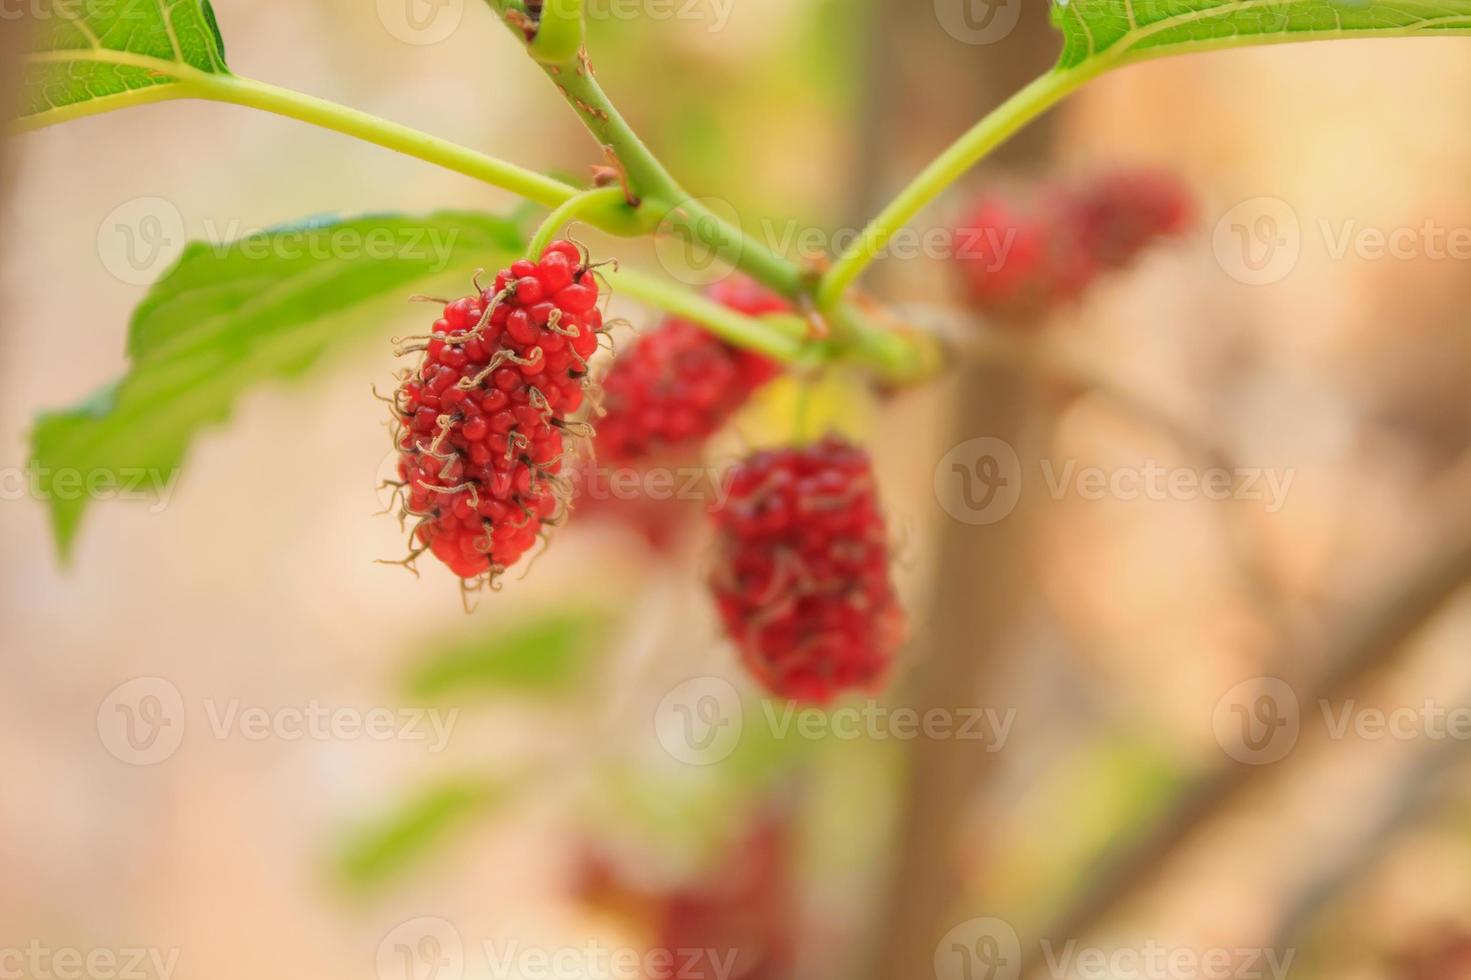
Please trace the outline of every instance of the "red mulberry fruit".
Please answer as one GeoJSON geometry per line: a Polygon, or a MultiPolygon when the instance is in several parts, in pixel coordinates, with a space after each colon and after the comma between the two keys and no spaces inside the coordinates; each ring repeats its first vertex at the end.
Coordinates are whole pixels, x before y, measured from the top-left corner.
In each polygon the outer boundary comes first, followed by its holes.
{"type": "MultiPolygon", "coordinates": [[[[755,391],[778,373],[778,365],[762,355],[737,349],[692,322],[671,317],[618,357],[602,383],[604,414],[598,424],[596,443],[598,458],[623,463],[666,453],[693,449],[724,425],[755,391]]],[[[785,301],[744,277],[731,277],[710,290],[710,297],[751,317],[791,310],[785,301]]]]}
{"type": "Polygon", "coordinates": [[[846,689],[871,688],[884,678],[904,634],[904,618],[890,580],[888,543],[868,453],[832,435],[816,445],[760,452],[736,467],[729,477],[728,498],[711,510],[718,538],[717,568],[710,581],[723,621],[745,664],[763,686],[775,694],[803,702],[825,703],[846,689]]]}
{"type": "Polygon", "coordinates": [[[1120,170],[1102,175],[1068,195],[1064,207],[1065,219],[1081,249],[1104,268],[1125,268],[1158,239],[1177,236],[1188,230],[1194,218],[1194,205],[1189,191],[1179,180],[1167,173],[1148,170],[1120,170]]]}
{"type": "Polygon", "coordinates": [[[1039,318],[1080,293],[1093,278],[1093,265],[1070,237],[1057,235],[1055,225],[1042,217],[1021,211],[995,198],[981,198],[964,216],[954,231],[955,257],[969,303],[979,310],[1010,322],[1026,322],[1039,318]]]}
{"type": "Polygon", "coordinates": [[[1144,170],[1120,170],[1100,176],[1074,190],[1051,190],[1041,205],[1025,211],[992,196],[978,199],[957,225],[954,235],[957,264],[969,302],[977,309],[1012,323],[1030,323],[1080,296],[1105,271],[1125,268],[1156,241],[1186,232],[1193,218],[1193,203],[1186,187],[1168,174],[1144,170]]]}
{"type": "Polygon", "coordinates": [[[522,259],[498,274],[493,287],[449,303],[429,335],[411,349],[424,351],[419,369],[405,375],[394,399],[403,518],[417,518],[412,557],[429,550],[463,580],[493,579],[520,559],[536,542],[541,528],[558,520],[567,491],[561,477],[565,435],[579,426],[568,420],[582,404],[589,359],[597,348],[603,319],[598,308],[599,287],[577,246],[560,240],[548,246],[537,262],[522,259]]]}

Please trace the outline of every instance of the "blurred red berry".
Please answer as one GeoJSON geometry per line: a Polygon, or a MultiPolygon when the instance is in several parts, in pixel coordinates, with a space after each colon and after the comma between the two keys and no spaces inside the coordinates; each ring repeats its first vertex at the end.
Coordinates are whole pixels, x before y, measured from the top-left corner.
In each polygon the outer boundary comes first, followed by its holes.
{"type": "Polygon", "coordinates": [[[659,954],[669,969],[665,976],[704,980],[786,980],[794,977],[798,925],[793,870],[791,818],[785,808],[759,814],[707,873],[675,887],[655,888],[632,882],[618,864],[595,852],[585,854],[579,872],[579,892],[586,901],[615,911],[628,913],[650,921],[654,941],[651,952],[659,954]]]}
{"type": "Polygon", "coordinates": [[[1067,195],[1065,218],[1082,251],[1091,256],[1102,266],[1115,269],[1125,267],[1159,239],[1181,235],[1190,228],[1194,217],[1194,204],[1188,188],[1177,178],[1167,173],[1149,170],[1118,170],[1093,179],[1067,195]]]}
{"type": "Polygon", "coordinates": [[[815,445],[757,453],[735,468],[729,476],[728,496],[711,511],[718,538],[717,567],[710,581],[723,620],[749,671],[772,693],[802,702],[825,703],[844,691],[873,687],[885,677],[904,634],[904,618],[891,583],[887,539],[868,453],[832,435],[815,445]]]}
{"type": "Polygon", "coordinates": [[[977,200],[957,225],[954,234],[955,258],[970,302],[979,309],[1007,319],[1025,319],[1044,313],[1053,303],[1050,286],[1049,229],[1043,221],[1014,209],[999,199],[984,197],[977,200]]]}
{"type": "Polygon", "coordinates": [[[1124,268],[1159,239],[1185,233],[1193,219],[1193,204],[1187,187],[1169,175],[1147,170],[1119,170],[1095,179],[1078,188],[1047,190],[1038,205],[1025,209],[992,196],[978,197],[954,228],[955,260],[967,298],[972,307],[1005,323],[1022,324],[1033,322],[1083,294],[1104,271],[1124,268]]]}
{"type": "MultiPolygon", "coordinates": [[[[633,461],[672,451],[693,450],[728,421],[755,390],[778,374],[778,366],[765,357],[733,347],[692,322],[671,317],[618,356],[603,382],[603,418],[598,422],[597,457],[613,461],[633,461]]],[[[734,276],[711,288],[711,298],[750,316],[790,310],[788,303],[747,278],[734,276]]]]}

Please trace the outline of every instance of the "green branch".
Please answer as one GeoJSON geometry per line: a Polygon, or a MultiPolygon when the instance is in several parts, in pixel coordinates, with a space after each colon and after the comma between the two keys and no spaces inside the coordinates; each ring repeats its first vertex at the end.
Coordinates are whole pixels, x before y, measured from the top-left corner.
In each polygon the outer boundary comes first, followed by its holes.
{"type": "Polygon", "coordinates": [[[585,220],[596,225],[636,222],[637,217],[620,188],[606,187],[580,192],[555,208],[534,233],[527,247],[527,257],[535,261],[556,237],[560,229],[574,220],[585,220]]]}
{"type": "Polygon", "coordinates": [[[202,76],[183,83],[186,95],[255,108],[345,134],[437,165],[509,191],[544,206],[557,207],[576,195],[578,188],[443,139],[338,104],[248,78],[233,76],[202,76]]]}
{"type": "MultiPolygon", "coordinates": [[[[600,146],[613,154],[640,209],[645,211],[649,227],[696,242],[726,262],[785,295],[795,298],[806,290],[802,269],[716,214],[700,200],[683,188],[629,125],[596,80],[595,71],[582,48],[560,62],[538,59],[542,68],[600,146]]],[[[541,30],[533,27],[528,39],[529,14],[516,0],[486,0],[535,58],[541,30]]]]}
{"type": "Polygon", "coordinates": [[[986,156],[1031,121],[1046,111],[1093,76],[1094,70],[1052,71],[1027,86],[985,118],[938,157],[877,216],[869,224],[851,246],[839,257],[822,278],[817,295],[819,306],[824,309],[835,309],[845,293],[872,261],[879,257],[895,235],[924,208],[986,156]]]}
{"type": "MultiPolygon", "coordinates": [[[[89,53],[90,60],[170,75],[172,83],[65,106],[12,122],[13,129],[26,131],[117,109],[174,99],[199,99],[250,107],[360,139],[499,187],[553,210],[545,226],[554,229],[574,217],[603,232],[619,236],[645,235],[658,230],[697,243],[775,290],[800,302],[815,283],[800,267],[750,237],[685,192],[626,123],[597,84],[581,50],[569,60],[542,65],[595,137],[617,157],[633,200],[620,188],[588,191],[423,132],[339,104],[249,78],[209,72],[131,52],[101,49],[89,53]]],[[[786,329],[774,331],[769,323],[745,318],[686,289],[627,274],[619,277],[631,294],[703,325],[730,342],[787,362],[815,356],[847,359],[872,368],[894,382],[913,380],[932,371],[935,361],[929,345],[877,328],[857,308],[841,307],[827,314],[834,334],[831,342],[810,343],[807,324],[791,316],[786,329]]],[[[33,62],[58,61],[66,52],[39,52],[26,56],[33,62]]],[[[569,18],[578,9],[578,0],[557,0],[569,18]]],[[[563,25],[563,38],[578,33],[570,21],[563,25]]]]}
{"type": "Polygon", "coordinates": [[[604,272],[616,293],[632,297],[647,304],[697,323],[728,343],[763,354],[782,363],[793,363],[804,359],[813,349],[808,343],[806,326],[796,318],[751,318],[706,298],[693,291],[633,270],[623,269],[604,272]]]}

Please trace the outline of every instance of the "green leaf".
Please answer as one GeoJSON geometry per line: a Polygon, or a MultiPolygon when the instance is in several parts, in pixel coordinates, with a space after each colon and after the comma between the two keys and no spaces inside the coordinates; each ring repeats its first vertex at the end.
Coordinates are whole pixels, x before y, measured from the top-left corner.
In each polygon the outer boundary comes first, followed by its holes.
{"type": "Polygon", "coordinates": [[[35,0],[35,36],[26,61],[18,119],[26,126],[37,126],[109,109],[187,95],[187,83],[196,77],[229,75],[222,39],[209,0],[35,0]]]}
{"type": "Polygon", "coordinates": [[[553,693],[567,688],[583,675],[597,638],[611,629],[611,616],[604,611],[558,608],[518,623],[498,624],[495,630],[479,628],[473,636],[461,636],[447,643],[411,671],[405,682],[406,692],[416,699],[436,700],[468,691],[553,693]]]}
{"type": "Polygon", "coordinates": [[[1251,45],[1322,39],[1386,36],[1427,36],[1471,33],[1471,0],[1053,0],[1053,20],[1066,37],[1059,68],[1069,69],[1096,63],[1099,70],[1114,64],[1174,54],[1251,45]]]}
{"type": "Polygon", "coordinates": [[[351,886],[364,889],[382,885],[432,854],[457,832],[505,801],[507,789],[500,783],[478,778],[467,778],[447,782],[431,788],[405,803],[382,819],[353,833],[343,846],[336,860],[338,873],[351,886]]]}
{"type": "Polygon", "coordinates": [[[40,497],[49,501],[57,546],[66,559],[89,498],[150,494],[172,486],[191,439],[205,426],[224,422],[239,395],[262,382],[297,376],[335,344],[380,330],[380,314],[369,303],[404,300],[438,280],[468,284],[476,268],[500,266],[514,258],[522,246],[518,232],[504,219],[475,213],[440,212],[422,217],[384,215],[280,227],[225,244],[190,243],[176,266],[152,289],[133,315],[127,347],[132,367],[122,380],[73,409],[41,415],[32,436],[32,455],[40,497]]]}

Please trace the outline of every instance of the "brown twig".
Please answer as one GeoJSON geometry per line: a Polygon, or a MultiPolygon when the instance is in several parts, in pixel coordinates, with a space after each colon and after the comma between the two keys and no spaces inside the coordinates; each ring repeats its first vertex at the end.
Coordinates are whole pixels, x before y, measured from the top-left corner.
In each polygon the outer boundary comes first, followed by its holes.
{"type": "MultiPolygon", "coordinates": [[[[1308,698],[1309,703],[1344,701],[1376,674],[1393,668],[1408,651],[1408,642],[1471,578],[1471,515],[1467,515],[1456,533],[1446,536],[1447,545],[1422,561],[1411,575],[1394,587],[1328,646],[1326,662],[1334,665],[1308,698]]],[[[1045,931],[1045,939],[1055,942],[1087,935],[1118,908],[1143,892],[1153,883],[1159,870],[1207,825],[1291,763],[1287,760],[1270,765],[1232,764],[1205,778],[1185,793],[1143,842],[1112,862],[1100,875],[1090,876],[1095,882],[1045,931]]],[[[1035,976],[1042,963],[1035,961],[1024,963],[1022,978],[1035,976]]]]}

